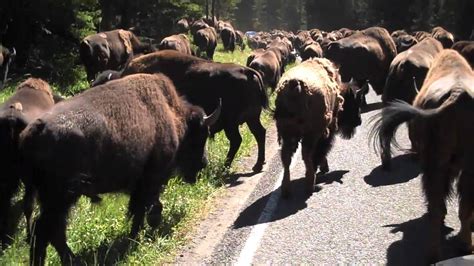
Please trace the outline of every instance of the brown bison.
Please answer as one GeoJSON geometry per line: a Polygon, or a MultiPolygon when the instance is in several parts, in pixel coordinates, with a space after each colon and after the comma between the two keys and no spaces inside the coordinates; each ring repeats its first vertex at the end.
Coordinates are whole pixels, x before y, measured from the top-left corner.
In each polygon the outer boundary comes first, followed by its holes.
{"type": "MultiPolygon", "coordinates": [[[[456,51],[448,49],[438,54],[429,71],[420,92],[415,99],[413,105],[403,102],[396,102],[383,110],[382,116],[375,120],[372,136],[382,154],[389,154],[391,149],[391,143],[400,124],[408,121],[410,137],[417,144],[416,148],[423,172],[422,183],[427,203],[428,215],[430,222],[429,260],[433,262],[439,259],[440,253],[441,230],[446,212],[446,200],[450,195],[452,185],[457,178],[457,182],[459,201],[459,216],[461,227],[458,237],[466,249],[472,251],[471,225],[473,221],[474,201],[474,163],[474,141],[472,137],[474,133],[474,75],[471,68],[464,58],[456,51]]],[[[382,161],[383,165],[388,162],[382,161]]]]}
{"type": "Polygon", "coordinates": [[[426,38],[428,37],[432,37],[432,34],[428,32],[424,31],[416,31],[412,33],[412,34],[416,39],[419,43],[420,42],[426,38]]]}
{"type": "Polygon", "coordinates": [[[154,50],[152,46],[148,44],[143,44],[132,32],[119,29],[90,35],[83,39],[79,48],[80,58],[85,67],[88,81],[92,81],[98,73],[109,69],[114,70],[118,70],[124,67],[127,62],[135,55],[141,53],[147,53],[154,50]]]}
{"type": "Polygon", "coordinates": [[[3,77],[0,81],[0,91],[5,86],[7,79],[9,69],[10,65],[13,61],[16,55],[16,51],[14,47],[11,52],[8,48],[7,48],[0,45],[0,73],[3,73],[3,77]]]}
{"type": "Polygon", "coordinates": [[[192,54],[191,46],[190,42],[188,38],[185,34],[177,34],[179,35],[175,35],[169,36],[163,39],[158,46],[159,50],[164,50],[166,49],[175,50],[185,54],[192,54]]]}
{"type": "Polygon", "coordinates": [[[340,77],[335,66],[327,59],[316,58],[304,62],[285,73],[279,83],[277,91],[276,105],[274,115],[278,132],[279,140],[282,146],[281,151],[281,158],[284,168],[284,175],[282,183],[282,196],[286,198],[289,194],[290,173],[289,169],[291,158],[297,148],[299,142],[302,142],[302,155],[306,169],[306,184],[308,193],[312,193],[315,184],[314,175],[319,167],[322,172],[328,172],[329,168],[326,157],[332,145],[336,131],[346,138],[351,138],[355,132],[355,128],[361,124],[360,109],[361,97],[367,87],[356,92],[354,88],[346,84],[341,84],[340,77]]]}
{"type": "Polygon", "coordinates": [[[207,164],[205,145],[210,127],[219,117],[219,108],[208,117],[201,108],[192,105],[179,97],[171,81],[163,75],[138,74],[123,78],[89,90],[57,105],[49,112],[29,125],[20,135],[20,149],[23,156],[26,176],[31,181],[38,193],[41,212],[35,223],[30,251],[30,263],[43,264],[46,257],[46,248],[50,242],[59,254],[63,264],[71,264],[74,256],[66,242],[66,229],[69,210],[77,201],[80,196],[96,197],[99,193],[128,192],[130,197],[128,213],[132,217],[131,238],[135,238],[143,223],[146,214],[148,223],[153,229],[159,225],[162,207],[159,198],[160,192],[175,169],[180,171],[187,182],[195,182],[197,173],[207,164]]]}
{"type": "MultiPolygon", "coordinates": [[[[15,93],[5,102],[0,107],[0,144],[2,148],[0,154],[0,162],[3,173],[0,182],[0,247],[8,244],[11,237],[7,236],[7,229],[8,219],[10,212],[12,198],[17,191],[19,186],[21,173],[20,156],[18,149],[18,145],[20,133],[30,123],[45,112],[49,110],[54,104],[53,95],[50,86],[44,81],[40,79],[29,78],[18,86],[15,93]]],[[[29,184],[25,184],[26,191],[25,196],[24,207],[25,215],[27,219],[27,229],[29,233],[30,218],[32,210],[32,191],[29,184]]]]}
{"type": "Polygon", "coordinates": [[[325,54],[326,57],[340,66],[340,73],[343,81],[349,81],[352,77],[360,85],[368,80],[378,95],[382,94],[386,78],[390,68],[390,64],[397,54],[396,46],[386,29],[378,27],[373,27],[355,33],[348,37],[330,43],[325,54]]]}
{"type": "Polygon", "coordinates": [[[466,60],[470,63],[471,66],[474,70],[474,41],[457,41],[451,48],[457,51],[462,55],[464,56],[466,60]]]}
{"type": "Polygon", "coordinates": [[[210,26],[202,19],[200,19],[193,22],[190,27],[191,33],[193,36],[197,33],[196,32],[202,29],[209,28],[210,26]]]}
{"type": "Polygon", "coordinates": [[[224,48],[224,50],[234,52],[236,43],[236,35],[234,29],[230,27],[223,27],[220,32],[220,36],[222,40],[224,48]]]}
{"type": "Polygon", "coordinates": [[[301,54],[302,61],[305,61],[311,58],[319,58],[323,57],[323,52],[321,47],[320,44],[314,41],[310,41],[306,43],[305,42],[303,50],[301,54]]]}
{"type": "Polygon", "coordinates": [[[418,43],[418,41],[414,36],[410,35],[404,31],[400,30],[392,32],[391,36],[395,44],[397,49],[397,53],[399,53],[403,52],[407,50],[411,47],[418,43]]]}
{"type": "Polygon", "coordinates": [[[177,28],[177,32],[180,34],[186,34],[188,33],[190,29],[188,20],[185,18],[183,18],[178,21],[177,22],[176,26],[177,28]]]}
{"type": "Polygon", "coordinates": [[[382,96],[382,102],[387,103],[396,99],[404,101],[408,103],[412,103],[422,85],[428,71],[437,54],[443,50],[441,43],[432,37],[428,37],[416,45],[404,52],[398,54],[392,62],[390,68],[382,96]]]}
{"type": "Polygon", "coordinates": [[[236,45],[239,45],[241,47],[241,51],[244,51],[246,47],[245,41],[245,37],[244,33],[238,30],[235,31],[236,39],[236,45]]]}
{"type": "Polygon", "coordinates": [[[445,49],[450,48],[451,48],[454,43],[454,35],[448,31],[441,27],[437,27],[433,28],[431,33],[433,37],[434,38],[441,42],[441,43],[445,49]]]}
{"type": "MultiPolygon", "coordinates": [[[[253,69],[230,63],[217,63],[201,59],[194,56],[185,55],[172,50],[165,50],[135,58],[121,74],[109,76],[124,76],[136,73],[162,73],[170,77],[181,94],[185,95],[190,102],[202,107],[206,111],[211,111],[215,108],[218,101],[222,98],[222,112],[219,119],[210,129],[212,136],[223,129],[230,143],[230,147],[226,159],[226,165],[230,166],[241,144],[242,140],[239,130],[239,125],[246,123],[257,141],[258,149],[258,159],[252,170],[260,172],[265,162],[265,137],[266,131],[259,120],[262,109],[268,107],[268,97],[260,74],[253,69]]],[[[103,81],[107,81],[106,76],[103,81]]]]}
{"type": "Polygon", "coordinates": [[[277,51],[270,49],[266,51],[254,57],[254,58],[247,66],[257,71],[261,74],[263,79],[264,85],[272,88],[272,92],[275,89],[282,74],[281,71],[281,63],[278,55],[279,51],[277,51]]]}
{"type": "Polygon", "coordinates": [[[208,59],[212,60],[214,55],[215,50],[217,45],[217,34],[214,28],[213,27],[209,27],[207,28],[201,29],[196,32],[193,36],[195,45],[197,46],[197,49],[195,53],[197,56],[201,56],[201,53],[205,51],[208,59]]]}

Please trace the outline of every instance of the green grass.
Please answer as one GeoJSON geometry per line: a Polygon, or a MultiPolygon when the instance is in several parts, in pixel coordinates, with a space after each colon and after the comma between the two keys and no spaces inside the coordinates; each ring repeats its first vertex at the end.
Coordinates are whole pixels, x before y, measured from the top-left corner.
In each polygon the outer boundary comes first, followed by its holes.
{"type": "MultiPolygon", "coordinates": [[[[177,249],[186,242],[186,237],[191,231],[198,218],[205,215],[210,206],[210,199],[221,192],[230,170],[224,168],[224,159],[229,147],[228,141],[222,132],[208,142],[209,166],[200,173],[200,177],[197,183],[193,185],[186,184],[178,177],[172,178],[160,198],[164,206],[162,223],[159,229],[152,234],[147,226],[141,234],[137,242],[126,248],[122,247],[129,232],[130,224],[126,217],[128,196],[119,194],[109,194],[104,196],[102,202],[97,205],[91,204],[89,200],[82,197],[71,211],[67,230],[68,243],[74,252],[89,264],[102,264],[104,260],[108,263],[131,264],[160,264],[173,261],[177,249]]],[[[28,246],[25,240],[26,236],[24,218],[20,216],[18,231],[14,236],[13,244],[0,255],[0,265],[28,264],[28,246]]],[[[221,62],[231,62],[245,64],[249,51],[229,53],[223,51],[220,45],[215,55],[215,60],[221,62]]],[[[236,159],[249,154],[256,145],[255,139],[250,133],[246,126],[242,126],[241,131],[243,142],[236,159]]],[[[84,76],[80,81],[65,90],[60,90],[68,94],[77,92],[87,87],[84,76]]],[[[47,262],[50,266],[59,264],[59,259],[54,249],[49,246],[47,262]]],[[[12,84],[0,93],[0,98],[2,102],[11,95],[16,84],[12,84]]],[[[268,126],[271,120],[269,114],[263,116],[264,124],[268,126]]],[[[17,201],[22,197],[18,194],[17,201]]]]}

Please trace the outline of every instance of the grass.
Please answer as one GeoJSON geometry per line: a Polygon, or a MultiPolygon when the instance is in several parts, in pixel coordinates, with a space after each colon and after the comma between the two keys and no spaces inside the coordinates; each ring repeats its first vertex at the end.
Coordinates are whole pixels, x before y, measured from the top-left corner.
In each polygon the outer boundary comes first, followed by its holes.
{"type": "MultiPolygon", "coordinates": [[[[130,223],[126,218],[127,205],[129,197],[121,194],[109,194],[104,196],[102,201],[99,205],[91,204],[87,198],[81,198],[71,211],[68,224],[68,242],[74,253],[81,257],[87,264],[117,263],[122,264],[159,264],[172,262],[178,248],[186,243],[186,237],[191,232],[196,221],[206,213],[210,206],[210,200],[222,190],[230,170],[224,168],[224,160],[229,146],[228,141],[222,132],[208,142],[209,166],[200,173],[199,181],[193,185],[186,184],[178,177],[172,178],[160,198],[164,206],[162,223],[159,229],[152,234],[146,226],[137,242],[129,246],[124,244],[130,228],[130,223]]],[[[19,215],[20,222],[12,244],[0,256],[0,265],[24,264],[28,263],[28,253],[29,247],[25,240],[26,234],[24,218],[19,215]]],[[[231,53],[223,52],[220,44],[215,55],[215,60],[221,62],[232,62],[245,65],[246,60],[250,50],[238,51],[231,53]]],[[[249,154],[256,145],[255,139],[250,133],[246,126],[242,126],[241,131],[243,142],[236,159],[249,154]]],[[[48,250],[47,264],[56,265],[60,263],[58,256],[54,249],[50,246],[48,250]]],[[[77,92],[86,87],[85,79],[81,77],[80,81],[65,90],[66,94],[77,92]]],[[[16,84],[12,84],[0,93],[0,101],[4,101],[11,95],[16,84]]],[[[270,115],[266,113],[263,119],[266,125],[270,124],[270,115]]],[[[22,195],[18,195],[16,201],[20,199],[22,195]]]]}

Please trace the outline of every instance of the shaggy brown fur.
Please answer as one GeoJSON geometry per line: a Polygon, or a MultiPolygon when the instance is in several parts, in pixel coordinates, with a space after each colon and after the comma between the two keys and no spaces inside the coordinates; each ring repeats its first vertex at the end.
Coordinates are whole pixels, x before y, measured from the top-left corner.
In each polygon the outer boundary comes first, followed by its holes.
{"type": "Polygon", "coordinates": [[[265,130],[260,121],[261,110],[268,107],[268,97],[260,74],[253,69],[230,63],[225,64],[212,62],[192,56],[182,54],[172,50],[157,52],[134,59],[124,71],[123,76],[135,73],[162,73],[170,77],[178,89],[191,103],[201,106],[207,111],[211,111],[215,109],[217,103],[222,99],[223,107],[221,117],[211,129],[211,135],[223,130],[230,142],[230,147],[226,159],[226,166],[231,164],[240,146],[242,139],[238,129],[240,124],[246,123],[257,141],[258,149],[258,159],[252,170],[260,172],[265,161],[265,130]]]}
{"type": "Polygon", "coordinates": [[[466,60],[470,63],[471,66],[474,70],[474,41],[457,41],[451,48],[457,51],[462,55],[464,56],[466,60]]]}
{"type": "Polygon", "coordinates": [[[169,36],[165,38],[160,42],[159,46],[159,50],[163,50],[167,49],[174,50],[178,51],[182,53],[191,55],[192,53],[191,46],[190,42],[188,38],[185,34],[177,34],[179,35],[175,35],[169,36]]]}
{"type": "Polygon", "coordinates": [[[428,32],[424,31],[414,31],[412,35],[416,38],[418,42],[420,42],[426,38],[428,37],[432,37],[432,34],[428,32]]]}
{"type": "Polygon", "coordinates": [[[355,128],[361,123],[359,106],[360,102],[356,103],[356,95],[351,88],[341,86],[339,73],[329,60],[316,58],[304,62],[285,73],[278,86],[274,117],[277,126],[279,138],[282,144],[281,157],[284,168],[284,175],[282,183],[282,196],[286,198],[289,194],[290,173],[289,169],[291,158],[297,148],[299,141],[302,141],[302,154],[306,169],[306,188],[309,193],[313,191],[315,182],[314,175],[319,166],[322,172],[327,172],[329,168],[327,163],[326,156],[330,149],[336,132],[340,129],[345,137],[351,137],[355,128]],[[346,113],[342,122],[338,119],[343,117],[342,113],[346,113]]]}
{"type": "MultiPolygon", "coordinates": [[[[18,86],[15,93],[6,101],[0,107],[0,145],[2,148],[0,152],[0,166],[3,172],[0,182],[0,246],[6,245],[11,238],[6,235],[7,231],[8,217],[10,217],[11,200],[18,188],[21,174],[20,173],[21,167],[19,163],[20,157],[18,149],[18,141],[20,133],[28,124],[48,110],[55,104],[49,84],[40,79],[29,78],[18,86]]],[[[33,194],[29,183],[25,183],[24,210],[27,222],[27,230],[29,236],[30,221],[32,206],[33,194]]]]}
{"type": "Polygon", "coordinates": [[[443,48],[440,42],[431,37],[428,37],[421,42],[402,53],[398,54],[392,62],[390,68],[382,96],[382,102],[387,103],[396,99],[402,100],[408,103],[412,103],[417,93],[418,88],[421,88],[423,82],[434,59],[443,48]]]}
{"type": "Polygon", "coordinates": [[[25,174],[38,192],[41,213],[35,223],[34,232],[35,239],[30,246],[30,263],[43,264],[46,257],[46,247],[50,243],[55,247],[63,264],[71,264],[74,255],[66,243],[66,229],[69,210],[81,195],[92,196],[103,193],[118,192],[130,193],[129,212],[133,219],[130,237],[135,238],[143,223],[146,211],[149,225],[155,228],[159,225],[162,207],[159,198],[160,192],[173,172],[178,169],[187,181],[194,182],[197,174],[207,163],[205,152],[205,145],[208,134],[209,119],[201,108],[189,104],[179,97],[171,81],[163,75],[138,74],[123,78],[88,90],[55,106],[52,110],[28,126],[20,135],[20,146],[24,159],[25,174]]]}
{"type": "Polygon", "coordinates": [[[474,141],[472,137],[474,133],[474,74],[467,61],[454,50],[447,49],[442,51],[435,59],[428,73],[422,88],[414,101],[413,106],[400,102],[393,104],[384,110],[382,117],[378,118],[372,131],[372,136],[375,136],[382,153],[389,153],[392,140],[399,125],[405,122],[409,122],[410,137],[416,146],[423,172],[422,182],[427,203],[428,215],[430,222],[429,261],[434,262],[440,258],[440,248],[441,230],[446,212],[446,200],[450,195],[452,183],[457,179],[459,202],[459,218],[461,222],[461,228],[458,237],[467,251],[472,251],[471,225],[473,221],[474,201],[474,141]]]}

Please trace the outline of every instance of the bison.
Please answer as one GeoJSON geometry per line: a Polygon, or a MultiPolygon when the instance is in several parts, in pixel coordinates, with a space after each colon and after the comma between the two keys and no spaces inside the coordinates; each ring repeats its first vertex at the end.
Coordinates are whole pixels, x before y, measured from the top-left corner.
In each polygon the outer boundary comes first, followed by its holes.
{"type": "MultiPolygon", "coordinates": [[[[440,52],[432,64],[420,92],[415,99],[413,105],[399,101],[392,104],[383,110],[382,115],[376,118],[371,134],[377,149],[383,156],[390,153],[391,145],[398,127],[404,122],[408,122],[410,138],[416,143],[416,149],[423,173],[422,184],[427,203],[427,210],[430,223],[429,259],[432,263],[440,258],[440,252],[441,230],[446,213],[446,199],[450,196],[452,183],[457,179],[457,188],[459,199],[459,216],[461,227],[458,237],[466,250],[472,250],[471,225],[473,221],[474,201],[474,152],[474,141],[472,137],[474,133],[474,75],[467,61],[457,52],[449,48],[440,52]]],[[[389,163],[383,159],[382,164],[389,163]]]]}
{"type": "Polygon", "coordinates": [[[397,53],[401,53],[407,50],[411,47],[418,43],[418,41],[414,36],[410,35],[404,31],[400,30],[392,32],[391,36],[396,46],[397,52],[397,53]]]}
{"type": "Polygon", "coordinates": [[[213,27],[209,27],[207,28],[201,29],[196,32],[193,36],[195,44],[197,47],[197,49],[195,53],[197,56],[201,56],[201,52],[205,51],[208,59],[212,60],[214,55],[215,50],[217,45],[217,34],[214,28],[213,27]]]}
{"type": "Polygon", "coordinates": [[[163,75],[136,74],[90,89],[83,93],[58,104],[47,113],[29,125],[20,135],[20,149],[24,160],[25,174],[38,192],[41,214],[35,223],[30,251],[30,261],[35,264],[44,264],[47,244],[51,243],[59,254],[63,264],[69,264],[73,261],[74,255],[66,243],[66,229],[68,212],[82,194],[92,198],[102,193],[123,192],[130,194],[128,213],[132,218],[130,237],[134,239],[143,225],[145,215],[150,226],[155,229],[160,223],[162,206],[159,200],[160,192],[173,172],[179,170],[187,182],[195,182],[197,173],[207,164],[205,146],[210,126],[219,118],[220,106],[208,117],[202,109],[190,104],[178,95],[171,81],[163,75]]]}
{"type": "Polygon", "coordinates": [[[0,73],[3,73],[3,77],[0,81],[0,91],[5,86],[7,79],[10,64],[11,64],[16,56],[16,52],[15,48],[11,49],[13,50],[11,51],[7,48],[0,45],[0,73]]]}
{"type": "Polygon", "coordinates": [[[149,44],[144,44],[130,31],[122,30],[120,29],[111,31],[103,32],[87,36],[82,41],[79,48],[80,58],[85,67],[88,81],[92,81],[98,73],[109,69],[116,70],[123,68],[126,64],[135,54],[146,53],[153,51],[155,49],[149,44]]]}
{"type": "Polygon", "coordinates": [[[361,124],[360,110],[361,96],[368,87],[366,86],[357,92],[351,84],[341,84],[340,76],[335,66],[327,59],[316,58],[304,62],[285,73],[280,81],[277,90],[277,95],[274,116],[278,132],[278,137],[281,144],[281,158],[284,168],[284,174],[282,184],[282,196],[286,198],[289,194],[290,173],[289,169],[291,158],[297,148],[299,142],[302,142],[302,155],[306,169],[306,187],[308,194],[313,192],[315,181],[314,175],[318,167],[323,172],[328,172],[329,168],[326,157],[332,145],[336,131],[346,138],[351,138],[355,132],[355,128],[361,124]]]}
{"type": "Polygon", "coordinates": [[[224,27],[220,32],[220,36],[222,40],[224,48],[224,50],[234,52],[236,43],[236,35],[234,29],[230,27],[224,27]]]}
{"type": "MultiPolygon", "coordinates": [[[[230,63],[223,64],[204,60],[194,56],[186,55],[170,50],[156,52],[133,59],[125,70],[121,74],[112,76],[124,76],[136,73],[162,73],[170,77],[181,94],[185,95],[190,102],[202,107],[207,111],[214,110],[217,100],[222,98],[222,112],[219,119],[211,129],[211,136],[223,129],[230,143],[230,147],[225,162],[226,166],[230,166],[241,144],[242,140],[239,130],[239,125],[246,123],[257,141],[258,149],[257,163],[252,167],[255,172],[261,171],[265,162],[265,137],[266,131],[260,121],[260,115],[263,108],[268,108],[268,97],[260,74],[253,69],[230,63]]],[[[105,77],[104,82],[108,80],[105,77]]]]}
{"type": "Polygon", "coordinates": [[[389,71],[382,96],[382,102],[387,103],[396,99],[402,100],[409,103],[412,103],[418,92],[418,88],[422,86],[423,82],[434,59],[439,52],[443,50],[441,43],[432,37],[428,37],[416,45],[404,52],[398,54],[392,62],[389,71]]]}
{"type": "Polygon", "coordinates": [[[235,31],[236,39],[236,44],[240,46],[242,52],[243,51],[244,51],[246,47],[245,41],[245,37],[244,33],[238,30],[235,31]]]}
{"type": "Polygon", "coordinates": [[[185,18],[181,18],[183,19],[178,20],[176,25],[177,29],[177,33],[182,34],[187,34],[189,32],[189,28],[190,29],[188,20],[185,18]]]}
{"type": "Polygon", "coordinates": [[[441,43],[445,49],[450,48],[451,48],[454,43],[454,35],[448,31],[443,28],[439,26],[432,29],[431,33],[433,37],[434,38],[441,42],[441,43]]]}
{"type": "Polygon", "coordinates": [[[330,43],[325,54],[326,57],[340,66],[340,73],[343,81],[348,81],[352,78],[357,81],[359,85],[368,80],[377,94],[382,94],[386,78],[390,68],[390,64],[395,57],[397,53],[395,44],[389,34],[384,28],[376,27],[372,27],[356,33],[346,38],[330,43]]]}
{"type": "Polygon", "coordinates": [[[474,70],[474,41],[457,41],[451,48],[457,51],[462,55],[464,56],[466,60],[470,63],[471,66],[474,70]]]}
{"type": "MultiPolygon", "coordinates": [[[[0,155],[0,162],[3,173],[0,182],[0,246],[4,246],[9,243],[10,238],[7,234],[8,217],[10,217],[11,201],[19,186],[21,173],[20,156],[18,145],[20,133],[30,123],[47,111],[55,104],[50,86],[44,80],[33,78],[29,78],[18,86],[14,94],[5,102],[0,107],[0,144],[2,148],[0,155]]],[[[24,209],[27,222],[27,229],[29,233],[30,218],[32,211],[32,202],[33,192],[29,184],[25,184],[26,189],[24,205],[24,209]]]]}
{"type": "Polygon", "coordinates": [[[323,57],[323,52],[321,47],[320,44],[314,41],[310,41],[306,43],[305,42],[303,50],[301,54],[302,61],[305,61],[311,58],[319,58],[323,57]]]}
{"type": "Polygon", "coordinates": [[[263,79],[264,85],[272,88],[272,92],[275,89],[282,74],[281,71],[281,62],[278,55],[279,51],[277,51],[270,49],[253,58],[253,59],[247,66],[257,71],[261,74],[263,79]]]}
{"type": "Polygon", "coordinates": [[[185,54],[192,54],[191,46],[190,42],[188,38],[185,34],[177,34],[179,35],[175,35],[169,36],[163,39],[158,46],[159,50],[163,50],[168,49],[175,50],[185,54]]]}

